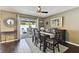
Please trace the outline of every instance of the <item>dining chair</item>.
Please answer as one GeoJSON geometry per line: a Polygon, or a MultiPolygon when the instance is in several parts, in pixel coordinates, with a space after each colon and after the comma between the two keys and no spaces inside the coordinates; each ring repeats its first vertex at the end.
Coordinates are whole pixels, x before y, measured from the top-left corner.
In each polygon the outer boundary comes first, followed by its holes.
{"type": "Polygon", "coordinates": [[[46,36],[44,34],[40,34],[40,51],[41,49],[42,48],[44,44],[44,40],[46,36]]]}
{"type": "Polygon", "coordinates": [[[52,50],[53,50],[54,54],[55,52],[55,46],[58,50],[58,52],[60,52],[59,45],[60,33],[61,32],[57,29],[52,29],[51,32],[52,34],[53,32],[54,36],[55,37],[47,39],[46,42],[46,47],[52,50]]]}
{"type": "Polygon", "coordinates": [[[35,30],[35,45],[37,46],[40,41],[40,34],[38,29],[36,27],[35,30]]]}
{"type": "Polygon", "coordinates": [[[35,30],[35,45],[39,47],[40,51],[43,46],[44,39],[44,35],[40,33],[40,30],[36,29],[35,30]]]}

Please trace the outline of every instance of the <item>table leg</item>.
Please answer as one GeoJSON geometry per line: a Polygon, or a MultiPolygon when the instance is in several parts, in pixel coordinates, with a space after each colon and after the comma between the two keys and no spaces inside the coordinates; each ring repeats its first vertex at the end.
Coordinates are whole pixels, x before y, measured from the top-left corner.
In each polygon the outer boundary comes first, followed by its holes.
{"type": "Polygon", "coordinates": [[[46,52],[47,43],[46,42],[46,36],[44,36],[43,47],[43,52],[46,52]]]}

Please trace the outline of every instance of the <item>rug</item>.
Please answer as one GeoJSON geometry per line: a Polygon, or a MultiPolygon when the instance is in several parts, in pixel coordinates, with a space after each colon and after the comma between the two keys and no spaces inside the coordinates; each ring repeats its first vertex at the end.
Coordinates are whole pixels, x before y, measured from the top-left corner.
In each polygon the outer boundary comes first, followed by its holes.
{"type": "MultiPolygon", "coordinates": [[[[33,39],[29,38],[27,39],[26,40],[26,41],[28,44],[33,54],[34,53],[43,53],[43,47],[40,51],[39,46],[37,48],[31,40],[33,39]]],[[[58,52],[57,48],[55,48],[55,53],[64,53],[64,52],[69,48],[65,46],[60,44],[59,46],[60,50],[60,52],[58,52]]],[[[46,53],[53,53],[53,51],[49,49],[46,49],[46,53]]]]}

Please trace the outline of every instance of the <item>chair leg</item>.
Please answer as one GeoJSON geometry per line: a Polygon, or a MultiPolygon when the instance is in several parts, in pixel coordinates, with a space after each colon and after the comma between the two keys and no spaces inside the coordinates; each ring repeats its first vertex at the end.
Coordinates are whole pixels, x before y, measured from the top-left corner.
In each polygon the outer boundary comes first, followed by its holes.
{"type": "Polygon", "coordinates": [[[32,42],[34,42],[34,37],[32,35],[32,42]]]}
{"type": "Polygon", "coordinates": [[[35,42],[34,42],[37,47],[37,38],[35,38],[35,42]]]}
{"type": "Polygon", "coordinates": [[[40,44],[40,51],[41,49],[41,42],[40,44]]]}
{"type": "Polygon", "coordinates": [[[55,49],[53,45],[53,53],[55,53],[55,49]]]}
{"type": "Polygon", "coordinates": [[[58,52],[60,52],[59,44],[57,44],[58,52]]]}
{"type": "Polygon", "coordinates": [[[37,40],[37,44],[39,44],[38,38],[37,40]]]}
{"type": "Polygon", "coordinates": [[[38,43],[37,39],[36,38],[36,48],[38,43]]]}

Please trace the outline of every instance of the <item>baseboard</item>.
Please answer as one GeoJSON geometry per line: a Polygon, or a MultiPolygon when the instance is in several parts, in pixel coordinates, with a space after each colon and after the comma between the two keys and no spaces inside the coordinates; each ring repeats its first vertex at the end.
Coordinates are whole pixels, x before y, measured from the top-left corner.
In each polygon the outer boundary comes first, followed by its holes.
{"type": "Polygon", "coordinates": [[[68,43],[79,47],[79,44],[74,43],[67,41],[65,42],[68,43]]]}
{"type": "Polygon", "coordinates": [[[20,39],[14,39],[16,40],[12,40],[0,42],[1,43],[7,43],[17,41],[20,39]]]}

